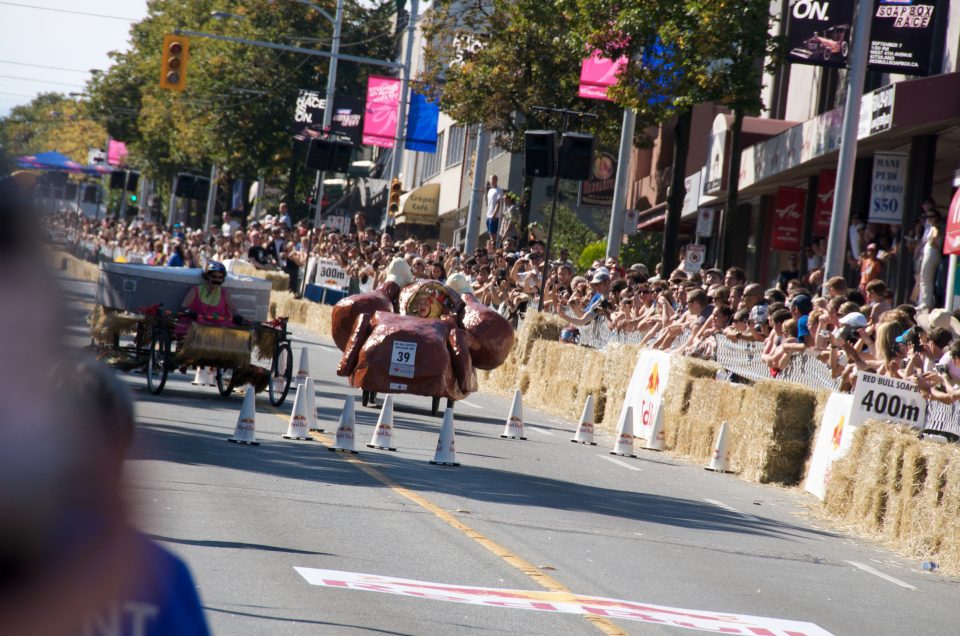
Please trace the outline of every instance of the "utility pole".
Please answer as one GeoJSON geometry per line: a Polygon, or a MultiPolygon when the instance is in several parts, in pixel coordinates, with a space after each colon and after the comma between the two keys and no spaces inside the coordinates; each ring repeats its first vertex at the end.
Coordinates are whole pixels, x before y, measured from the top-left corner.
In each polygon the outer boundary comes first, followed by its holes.
{"type": "Polygon", "coordinates": [[[623,119],[618,160],[610,222],[608,233],[606,251],[606,258],[619,257],[623,237],[624,215],[627,190],[629,186],[629,167],[636,121],[636,112],[631,108],[625,108],[623,114],[623,119]]]}
{"type": "Polygon", "coordinates": [[[402,164],[403,152],[403,141],[405,137],[409,84],[411,73],[412,59],[416,22],[418,18],[418,0],[410,0],[411,9],[406,27],[406,40],[404,60],[401,72],[401,86],[394,146],[390,172],[390,180],[399,177],[402,164]]]}
{"type": "Polygon", "coordinates": [[[873,0],[859,0],[852,38],[852,48],[850,56],[850,66],[847,76],[847,86],[835,189],[824,276],[824,280],[843,275],[852,193],[852,186],[857,152],[859,119],[863,86],[868,57],[873,0]]]}
{"type": "Polygon", "coordinates": [[[211,168],[209,183],[208,195],[205,214],[204,229],[209,228],[213,221],[216,204],[217,184],[216,186],[217,172],[217,166],[214,164],[211,168]]]}
{"type": "MultiPolygon", "coordinates": [[[[323,134],[327,134],[331,126],[334,106],[338,58],[340,45],[343,9],[344,0],[337,0],[336,12],[333,26],[334,30],[328,72],[325,104],[322,123],[323,134]]],[[[325,172],[317,172],[316,187],[317,196],[314,220],[315,227],[319,227],[321,223],[322,210],[324,190],[325,172]]]]}
{"type": "Polygon", "coordinates": [[[484,191],[486,180],[486,168],[489,150],[489,134],[484,125],[480,124],[477,131],[477,144],[475,152],[475,162],[472,183],[472,195],[469,203],[464,248],[464,254],[469,255],[476,249],[478,241],[480,219],[483,209],[484,191]]]}

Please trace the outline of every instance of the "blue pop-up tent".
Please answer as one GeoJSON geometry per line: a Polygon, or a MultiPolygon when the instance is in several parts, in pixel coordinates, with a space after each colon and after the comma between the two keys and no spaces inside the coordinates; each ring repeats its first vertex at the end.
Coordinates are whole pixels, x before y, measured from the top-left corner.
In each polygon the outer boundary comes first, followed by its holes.
{"type": "Polygon", "coordinates": [[[113,170],[107,166],[91,165],[85,166],[71,160],[61,153],[54,151],[50,151],[32,155],[18,157],[18,163],[21,168],[71,172],[96,175],[109,173],[113,170]]]}

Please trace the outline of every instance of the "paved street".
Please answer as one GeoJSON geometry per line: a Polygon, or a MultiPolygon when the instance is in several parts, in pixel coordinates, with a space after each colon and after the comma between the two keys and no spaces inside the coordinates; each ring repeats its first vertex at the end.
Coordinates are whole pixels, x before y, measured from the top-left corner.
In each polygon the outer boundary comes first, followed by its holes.
{"type": "MultiPolygon", "coordinates": [[[[323,443],[282,440],[293,399],[277,412],[260,396],[256,424],[260,447],[229,445],[241,399],[223,399],[213,387],[193,387],[188,376],[174,375],[161,396],[149,395],[142,374],[124,375],[137,400],[138,436],[129,467],[132,506],[143,530],[188,561],[214,632],[220,634],[600,634],[681,634],[689,630],[625,620],[595,622],[573,615],[479,606],[309,585],[294,567],[331,569],[451,584],[530,590],[557,590],[697,610],[744,614],[815,623],[833,634],[956,634],[957,581],[921,571],[919,561],[906,561],[869,542],[839,533],[817,518],[815,500],[796,490],[758,486],[656,453],[638,451],[639,459],[611,458],[607,436],[592,448],[568,442],[575,424],[526,408],[527,442],[498,438],[510,403],[506,398],[476,393],[455,406],[459,468],[430,466],[441,418],[429,416],[429,398],[401,396],[396,401],[396,454],[365,449],[379,411],[357,405],[359,456],[331,453],[323,443]]],[[[355,392],[333,372],[340,355],[327,338],[298,332],[294,351],[308,347],[328,441],[346,395],[355,392]]],[[[72,301],[92,302],[93,284],[67,282],[72,301]]],[[[71,310],[70,334],[83,343],[82,314],[71,310]]]]}

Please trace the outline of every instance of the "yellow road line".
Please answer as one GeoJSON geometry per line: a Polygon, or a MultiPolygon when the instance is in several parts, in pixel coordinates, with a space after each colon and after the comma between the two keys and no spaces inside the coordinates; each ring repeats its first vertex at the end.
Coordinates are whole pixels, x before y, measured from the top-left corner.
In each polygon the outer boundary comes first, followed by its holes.
{"type": "MultiPolygon", "coordinates": [[[[569,600],[576,602],[576,597],[567,586],[542,571],[533,564],[492,540],[421,495],[397,483],[381,471],[353,455],[345,456],[346,461],[401,496],[430,512],[453,528],[476,542],[485,549],[524,574],[545,589],[557,594],[568,595],[569,600]]],[[[610,620],[600,616],[584,615],[585,619],[593,624],[599,631],[608,636],[627,636],[627,633],[610,620]]],[[[333,442],[331,437],[314,431],[311,435],[320,442],[329,445],[333,442]]],[[[286,421],[289,417],[274,410],[277,416],[286,421]]]]}

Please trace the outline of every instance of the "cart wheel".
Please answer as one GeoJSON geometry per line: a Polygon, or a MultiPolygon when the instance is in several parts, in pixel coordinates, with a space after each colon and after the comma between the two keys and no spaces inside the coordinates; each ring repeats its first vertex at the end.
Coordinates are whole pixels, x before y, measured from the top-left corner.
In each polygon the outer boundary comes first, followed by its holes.
{"type": "Polygon", "coordinates": [[[431,414],[433,416],[437,416],[439,411],[439,407],[441,398],[439,397],[432,397],[431,414]]]}
{"type": "Polygon", "coordinates": [[[281,342],[276,347],[271,365],[269,388],[269,397],[271,405],[278,407],[283,404],[292,383],[293,359],[289,342],[281,342]]]}
{"type": "Polygon", "coordinates": [[[168,376],[170,364],[170,350],[171,346],[169,334],[165,331],[156,331],[151,340],[148,357],[146,378],[149,392],[155,395],[160,394],[163,390],[168,376]]]}
{"type": "Polygon", "coordinates": [[[230,384],[236,371],[231,368],[217,368],[216,375],[216,382],[220,395],[224,397],[228,397],[231,395],[230,384]]]}

